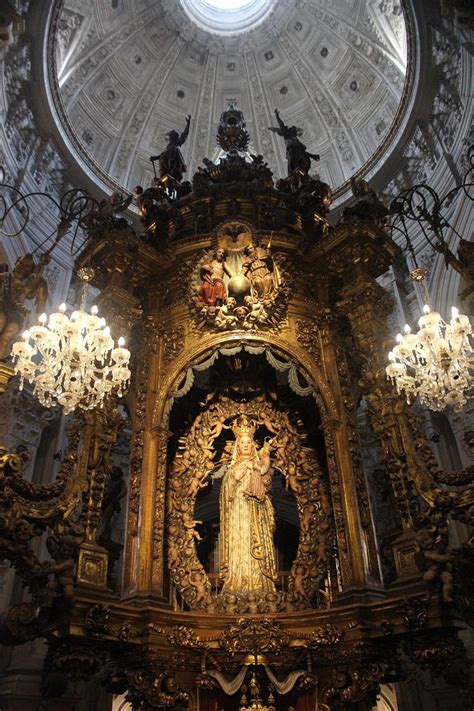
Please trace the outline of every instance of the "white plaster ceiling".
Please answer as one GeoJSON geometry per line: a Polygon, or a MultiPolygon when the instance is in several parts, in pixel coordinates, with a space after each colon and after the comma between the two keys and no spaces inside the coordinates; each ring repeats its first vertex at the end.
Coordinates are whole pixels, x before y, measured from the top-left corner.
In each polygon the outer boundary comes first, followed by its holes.
{"type": "Polygon", "coordinates": [[[322,179],[336,188],[368,161],[388,135],[403,93],[406,62],[406,36],[400,0],[265,0],[254,27],[238,33],[207,32],[186,11],[192,0],[65,0],[57,23],[56,60],[59,94],[66,119],[86,154],[117,183],[129,189],[149,182],[153,174],[148,156],[159,153],[165,144],[165,135],[172,127],[182,131],[186,114],[192,114],[191,132],[183,150],[190,177],[205,156],[215,160],[219,153],[214,141],[220,114],[232,100],[244,113],[252,140],[250,151],[263,154],[277,177],[286,175],[285,149],[281,139],[265,127],[275,125],[273,110],[278,107],[285,122],[303,128],[302,140],[311,152],[320,154],[322,160],[312,168],[322,179]]]}

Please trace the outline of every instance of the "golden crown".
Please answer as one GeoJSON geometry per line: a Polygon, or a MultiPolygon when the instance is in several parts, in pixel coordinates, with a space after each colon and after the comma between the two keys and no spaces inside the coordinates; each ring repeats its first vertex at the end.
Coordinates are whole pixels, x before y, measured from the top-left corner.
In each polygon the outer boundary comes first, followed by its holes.
{"type": "Polygon", "coordinates": [[[252,437],[256,429],[256,424],[245,415],[239,415],[234,421],[232,425],[232,430],[237,438],[247,435],[252,437]]]}

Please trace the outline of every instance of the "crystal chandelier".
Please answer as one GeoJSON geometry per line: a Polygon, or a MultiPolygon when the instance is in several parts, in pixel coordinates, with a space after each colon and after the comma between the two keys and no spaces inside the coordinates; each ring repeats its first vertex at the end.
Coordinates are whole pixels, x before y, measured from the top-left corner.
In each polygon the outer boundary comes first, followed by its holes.
{"type": "Polygon", "coordinates": [[[115,390],[120,398],[128,386],[130,375],[129,365],[130,351],[124,347],[125,341],[120,337],[116,348],[104,318],[99,318],[97,306],[93,306],[89,315],[82,307],[72,313],[70,319],[66,314],[66,304],[61,304],[58,312],[51,314],[49,318],[43,313],[39,318],[40,325],[33,326],[23,334],[23,340],[13,344],[12,353],[15,370],[20,376],[20,390],[26,380],[33,384],[34,392],[42,404],[48,408],[60,404],[67,415],[77,407],[87,410],[103,405],[104,397],[115,390]]]}
{"type": "MultiPolygon", "coordinates": [[[[398,393],[405,392],[408,404],[417,397],[432,410],[440,411],[450,406],[459,411],[466,404],[468,391],[473,386],[470,371],[474,365],[470,338],[472,331],[469,317],[459,313],[458,309],[453,306],[451,320],[447,324],[438,312],[432,311],[428,303],[424,304],[422,317],[418,321],[419,330],[413,334],[409,325],[405,325],[403,334],[397,334],[397,344],[389,354],[390,363],[386,368],[387,377],[396,385],[398,393]]],[[[425,274],[423,269],[414,269],[411,275],[415,281],[422,282],[425,274]]]]}

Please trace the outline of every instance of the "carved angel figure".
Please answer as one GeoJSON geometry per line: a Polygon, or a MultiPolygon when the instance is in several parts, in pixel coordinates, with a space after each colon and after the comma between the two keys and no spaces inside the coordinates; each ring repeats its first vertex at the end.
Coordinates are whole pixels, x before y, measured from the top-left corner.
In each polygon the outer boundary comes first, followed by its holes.
{"type": "Polygon", "coordinates": [[[35,300],[35,312],[40,315],[44,310],[48,294],[47,283],[43,276],[44,267],[50,262],[49,254],[42,255],[37,265],[31,253],[27,253],[17,259],[14,269],[11,273],[7,264],[0,265],[0,358],[5,358],[8,354],[10,346],[17,334],[23,326],[28,312],[24,303],[29,300],[35,300]]]}
{"type": "Polygon", "coordinates": [[[294,171],[299,170],[306,174],[309,172],[311,165],[311,159],[319,162],[319,155],[309,153],[304,145],[299,138],[302,134],[302,129],[292,126],[286,126],[280,116],[278,109],[275,109],[275,115],[278,123],[278,127],[269,127],[269,129],[284,138],[286,147],[286,154],[288,166],[288,174],[291,175],[294,171]]]}

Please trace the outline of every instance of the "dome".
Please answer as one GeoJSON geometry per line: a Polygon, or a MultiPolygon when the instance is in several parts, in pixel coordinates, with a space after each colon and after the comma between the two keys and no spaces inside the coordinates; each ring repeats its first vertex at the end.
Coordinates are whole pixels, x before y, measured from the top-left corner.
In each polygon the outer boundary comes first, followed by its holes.
{"type": "Polygon", "coordinates": [[[249,152],[263,155],[277,178],[286,175],[285,145],[280,137],[267,129],[275,123],[274,108],[278,108],[285,123],[302,129],[302,140],[310,152],[321,156],[311,169],[335,189],[378,156],[392,134],[403,102],[407,59],[406,31],[402,7],[398,0],[369,3],[364,0],[284,0],[109,0],[100,4],[89,0],[68,0],[56,4],[51,29],[56,64],[53,78],[58,114],[81,159],[105,183],[130,189],[139,184],[149,184],[154,172],[149,157],[162,151],[168,130],[184,130],[186,114],[193,116],[189,136],[182,150],[190,178],[205,157],[217,161],[220,151],[214,139],[220,114],[232,102],[244,113],[251,140],[249,152]]]}

